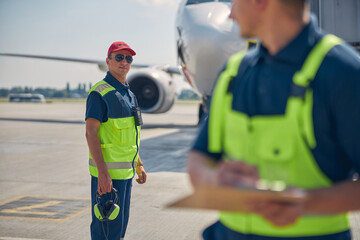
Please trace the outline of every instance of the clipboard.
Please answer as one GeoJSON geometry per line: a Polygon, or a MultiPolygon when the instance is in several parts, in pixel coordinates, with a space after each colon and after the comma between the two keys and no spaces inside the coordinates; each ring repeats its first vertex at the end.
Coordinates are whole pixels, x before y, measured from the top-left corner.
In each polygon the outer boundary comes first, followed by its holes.
{"type": "Polygon", "coordinates": [[[246,202],[260,200],[265,200],[289,203],[300,203],[306,201],[308,198],[305,191],[299,189],[279,191],[263,190],[246,188],[226,187],[213,187],[209,188],[204,188],[198,189],[191,194],[168,204],[166,208],[179,208],[200,209],[209,210],[226,211],[246,213],[250,211],[246,207],[246,202]]]}

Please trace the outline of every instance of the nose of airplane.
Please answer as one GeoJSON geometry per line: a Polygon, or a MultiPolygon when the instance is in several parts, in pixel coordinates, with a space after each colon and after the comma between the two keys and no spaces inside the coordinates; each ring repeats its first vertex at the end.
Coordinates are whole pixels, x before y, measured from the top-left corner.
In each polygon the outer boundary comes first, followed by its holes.
{"type": "Polygon", "coordinates": [[[202,27],[215,30],[214,31],[228,32],[232,34],[236,34],[238,37],[238,29],[235,22],[229,18],[230,12],[231,4],[226,2],[210,2],[206,3],[187,5],[184,9],[184,18],[186,19],[194,25],[194,27],[202,27]]]}
{"type": "Polygon", "coordinates": [[[182,57],[186,71],[186,75],[194,88],[202,95],[210,95],[212,87],[220,70],[230,56],[236,52],[246,47],[245,41],[242,41],[239,35],[239,31],[237,26],[229,17],[231,4],[226,2],[209,2],[186,5],[179,17],[178,27],[179,35],[178,48],[179,46],[179,57],[182,57]]]}

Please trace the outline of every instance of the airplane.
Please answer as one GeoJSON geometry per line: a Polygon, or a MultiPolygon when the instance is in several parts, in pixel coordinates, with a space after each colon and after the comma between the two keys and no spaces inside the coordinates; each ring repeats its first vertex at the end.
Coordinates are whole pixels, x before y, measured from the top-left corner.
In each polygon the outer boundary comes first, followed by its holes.
{"type": "MultiPolygon", "coordinates": [[[[179,74],[184,76],[192,87],[202,98],[202,103],[199,108],[200,115],[203,113],[213,86],[219,71],[231,54],[247,47],[247,41],[239,37],[238,27],[229,17],[231,5],[231,0],[181,0],[176,17],[176,44],[178,56],[178,66],[170,66],[168,65],[156,66],[132,63],[132,71],[128,75],[127,81],[131,89],[137,97],[140,107],[144,113],[162,113],[166,112],[173,106],[176,96],[175,84],[173,84],[173,74],[179,74]]],[[[97,64],[100,70],[107,71],[106,61],[46,56],[4,53],[0,53],[3,56],[22,57],[76,62],[97,64]]]]}
{"type": "MultiPolygon", "coordinates": [[[[238,25],[229,18],[232,0],[181,0],[177,13],[175,26],[176,30],[176,43],[178,59],[178,66],[173,67],[168,65],[156,66],[132,63],[132,68],[136,70],[128,74],[128,82],[131,89],[137,97],[140,107],[144,113],[165,113],[173,106],[176,96],[175,85],[172,78],[174,74],[182,74],[194,90],[200,95],[202,100],[199,106],[199,121],[203,113],[207,111],[208,100],[219,72],[231,55],[236,52],[256,46],[256,39],[244,39],[240,37],[238,25]]],[[[340,4],[333,0],[324,4],[324,0],[310,0],[311,9],[319,19],[319,26],[343,38],[360,51],[360,30],[355,27],[360,15],[356,10],[359,0],[344,1],[340,4]],[[338,8],[329,7],[329,4],[338,6],[338,8]],[[347,17],[343,17],[343,12],[347,13],[347,17]],[[334,16],[338,21],[333,21],[334,16]],[[335,13],[332,9],[336,9],[335,13]],[[339,25],[344,27],[337,27],[339,25]]],[[[3,56],[25,57],[67,61],[97,64],[100,70],[107,71],[107,66],[105,61],[82,59],[66,58],[47,56],[0,53],[3,56]]]]}

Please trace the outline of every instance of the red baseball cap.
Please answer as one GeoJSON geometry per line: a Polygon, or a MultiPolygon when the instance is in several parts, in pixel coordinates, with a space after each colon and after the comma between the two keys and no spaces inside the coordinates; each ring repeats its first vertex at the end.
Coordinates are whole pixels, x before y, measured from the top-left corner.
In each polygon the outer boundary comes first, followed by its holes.
{"type": "Polygon", "coordinates": [[[109,48],[108,52],[108,56],[113,52],[121,50],[126,50],[130,51],[133,56],[136,55],[136,52],[132,49],[130,47],[127,43],[119,41],[112,43],[110,47],[109,48]]]}

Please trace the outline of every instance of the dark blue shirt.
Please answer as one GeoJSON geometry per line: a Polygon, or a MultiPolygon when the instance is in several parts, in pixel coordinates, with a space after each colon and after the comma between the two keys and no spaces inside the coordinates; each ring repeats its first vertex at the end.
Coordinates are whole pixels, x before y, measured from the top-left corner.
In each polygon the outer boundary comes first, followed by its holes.
{"type": "MultiPolygon", "coordinates": [[[[130,90],[128,84],[123,84],[116,79],[108,71],[104,81],[105,81],[116,89],[123,97],[124,101],[117,101],[119,105],[119,110],[121,113],[119,117],[126,117],[133,116],[131,108],[129,105],[129,102],[133,108],[135,106],[135,102],[134,95],[130,90]]],[[[98,120],[101,122],[105,122],[108,120],[107,107],[104,101],[99,93],[94,91],[89,94],[87,99],[85,119],[89,118],[93,118],[98,120]]]]}
{"type": "MultiPolygon", "coordinates": [[[[327,54],[321,65],[315,78],[311,84],[313,91],[313,116],[314,132],[317,144],[316,148],[312,152],[318,165],[324,174],[335,182],[346,180],[353,171],[360,172],[360,58],[358,53],[350,46],[343,44],[335,47],[327,54]]],[[[294,73],[299,70],[313,46],[325,35],[311,21],[295,39],[275,55],[270,55],[265,47],[261,45],[257,49],[249,51],[241,63],[238,76],[234,78],[232,88],[233,98],[232,109],[252,116],[263,115],[279,115],[284,114],[294,73]]],[[[221,159],[221,154],[213,154],[208,151],[208,123],[206,119],[192,149],[200,151],[217,160],[221,159]]]]}

